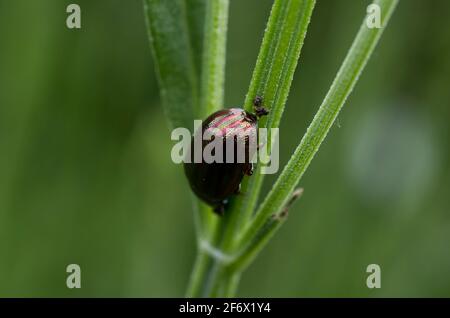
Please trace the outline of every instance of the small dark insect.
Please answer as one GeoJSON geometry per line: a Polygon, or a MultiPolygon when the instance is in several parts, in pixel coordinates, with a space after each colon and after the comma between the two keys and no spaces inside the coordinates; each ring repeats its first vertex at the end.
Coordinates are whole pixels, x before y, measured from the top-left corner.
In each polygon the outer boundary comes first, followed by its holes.
{"type": "Polygon", "coordinates": [[[249,140],[257,141],[257,126],[258,118],[268,114],[268,110],[262,106],[262,98],[258,95],[254,100],[254,114],[239,108],[223,109],[212,114],[202,123],[202,127],[194,135],[203,134],[207,131],[217,131],[211,138],[206,140],[202,140],[202,154],[205,147],[209,145],[218,137],[223,146],[222,162],[216,162],[206,163],[203,155],[200,162],[194,162],[194,136],[191,141],[190,151],[188,155],[191,159],[189,163],[184,163],[184,169],[190,185],[194,193],[205,202],[213,207],[215,212],[221,215],[225,212],[225,206],[230,196],[239,193],[240,184],[244,175],[251,175],[253,171],[253,167],[250,161],[254,154],[253,147],[249,147],[249,140]],[[232,164],[226,160],[227,144],[232,142],[234,148],[232,164]],[[239,147],[245,151],[245,159],[239,161],[237,157],[237,151],[239,147]],[[228,133],[232,130],[232,134],[228,133]]]}

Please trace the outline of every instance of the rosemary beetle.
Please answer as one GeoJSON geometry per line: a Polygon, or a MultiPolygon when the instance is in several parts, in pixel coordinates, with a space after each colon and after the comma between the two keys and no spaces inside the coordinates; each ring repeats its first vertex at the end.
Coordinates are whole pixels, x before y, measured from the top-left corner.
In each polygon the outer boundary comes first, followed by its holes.
{"type": "Polygon", "coordinates": [[[251,142],[257,143],[257,124],[260,117],[268,114],[268,110],[262,106],[262,98],[258,95],[254,100],[254,113],[248,112],[240,108],[223,109],[213,113],[203,121],[201,128],[196,131],[192,139],[188,155],[191,159],[184,162],[184,170],[192,190],[199,198],[214,208],[215,212],[221,215],[225,212],[225,206],[231,195],[239,193],[240,184],[245,174],[249,176],[254,172],[251,160],[258,147],[250,146],[251,142]],[[201,146],[201,157],[195,160],[195,139],[202,141],[197,145],[201,146]],[[217,159],[213,161],[204,159],[204,150],[214,148],[210,153],[217,159]],[[213,142],[221,147],[222,153],[215,154],[216,148],[212,147],[213,142]],[[211,138],[205,138],[206,134],[211,138]]]}

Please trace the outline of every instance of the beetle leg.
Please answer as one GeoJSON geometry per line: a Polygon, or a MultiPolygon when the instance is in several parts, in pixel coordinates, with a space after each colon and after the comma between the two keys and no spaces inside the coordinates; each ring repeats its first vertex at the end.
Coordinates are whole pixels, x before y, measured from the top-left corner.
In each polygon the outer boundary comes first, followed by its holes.
{"type": "Polygon", "coordinates": [[[213,211],[220,216],[223,216],[225,211],[225,206],[224,202],[219,203],[216,207],[214,207],[213,211]]]}
{"type": "Polygon", "coordinates": [[[213,206],[213,211],[220,216],[223,216],[225,212],[226,208],[226,206],[228,203],[228,199],[226,199],[218,203],[214,208],[213,206]]]}
{"type": "Polygon", "coordinates": [[[259,106],[261,107],[255,107],[255,113],[257,117],[261,117],[269,114],[269,109],[268,111],[265,107],[259,106]]]}
{"type": "Polygon", "coordinates": [[[253,174],[253,164],[251,163],[249,163],[246,168],[244,172],[245,175],[250,176],[253,174]]]}
{"type": "Polygon", "coordinates": [[[240,194],[241,186],[241,184],[239,184],[237,188],[236,188],[234,193],[237,195],[240,194]]]}

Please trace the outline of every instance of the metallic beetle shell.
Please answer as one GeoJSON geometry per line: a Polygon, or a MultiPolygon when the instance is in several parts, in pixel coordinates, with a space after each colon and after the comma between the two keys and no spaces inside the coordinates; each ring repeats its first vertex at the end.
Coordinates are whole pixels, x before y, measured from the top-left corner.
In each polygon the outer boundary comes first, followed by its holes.
{"type": "MultiPolygon", "coordinates": [[[[208,129],[212,128],[221,134],[214,136],[220,138],[225,148],[232,137],[237,146],[239,145],[245,149],[245,160],[239,164],[235,155],[233,163],[225,163],[226,152],[224,148],[224,152],[223,163],[214,162],[210,163],[205,162],[203,156],[200,163],[195,163],[193,154],[194,148],[194,136],[192,140],[189,155],[192,162],[184,164],[184,169],[190,185],[194,193],[201,199],[210,205],[216,208],[221,205],[232,195],[238,192],[240,184],[244,175],[251,173],[252,165],[250,161],[254,153],[254,149],[249,146],[249,140],[256,140],[257,128],[257,120],[256,116],[239,108],[232,108],[218,111],[209,116],[202,124],[202,129],[195,132],[196,135],[200,133],[203,135],[208,129]]],[[[204,149],[212,140],[202,140],[202,154],[204,149]]],[[[237,148],[234,149],[234,156],[236,153],[237,148]]]]}

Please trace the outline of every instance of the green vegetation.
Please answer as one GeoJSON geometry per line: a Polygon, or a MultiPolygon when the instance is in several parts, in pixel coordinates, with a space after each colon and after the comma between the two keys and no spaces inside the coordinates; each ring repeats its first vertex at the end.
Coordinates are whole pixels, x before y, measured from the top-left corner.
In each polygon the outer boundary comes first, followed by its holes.
{"type": "MultiPolygon", "coordinates": [[[[254,214],[263,179],[260,164],[253,177],[244,181],[241,195],[231,203],[226,215],[220,221],[200,201],[197,205],[197,221],[198,252],[187,294],[192,297],[207,296],[231,296],[235,294],[242,270],[249,264],[287,217],[287,209],[300,194],[295,188],[327,134],[352,90],[372,53],[397,4],[398,0],[378,0],[373,3],[380,7],[381,28],[368,28],[365,19],[328,93],[301,142],[267,196],[254,214]]],[[[271,12],[249,90],[243,107],[252,112],[252,102],[255,96],[262,96],[270,111],[270,115],[258,124],[267,128],[278,128],[311,17],[316,0],[275,0],[271,12]]],[[[225,49],[229,0],[213,0],[206,2],[200,93],[201,106],[199,114],[205,117],[223,103],[225,49]]],[[[156,63],[158,67],[160,78],[177,76],[177,64],[190,63],[182,68],[191,71],[193,59],[185,59],[165,65],[167,57],[158,53],[167,49],[179,50],[175,42],[188,43],[189,30],[170,24],[176,31],[167,36],[160,36],[168,27],[171,16],[164,20],[164,14],[186,10],[184,1],[166,3],[159,0],[146,0],[146,8],[150,37],[156,63]]],[[[162,95],[179,89],[162,84],[162,95]]],[[[177,112],[177,107],[168,105],[170,119],[170,112],[177,112]]],[[[195,91],[196,86],[193,80],[189,91],[195,91]]],[[[172,86],[183,84],[173,80],[172,86]]],[[[177,17],[176,22],[182,21],[182,17],[177,17]]],[[[186,51],[191,52],[190,46],[186,51]]]]}
{"type": "MultiPolygon", "coordinates": [[[[0,0],[0,184],[0,297],[181,297],[185,294],[196,258],[208,273],[214,263],[208,252],[197,253],[196,243],[214,239],[216,217],[191,195],[182,167],[170,161],[172,123],[200,113],[206,0],[189,0],[173,26],[188,32],[182,45],[191,48],[180,57],[168,56],[176,61],[193,60],[179,69],[183,76],[166,77],[164,81],[181,80],[187,86],[176,86],[179,91],[163,100],[148,39],[148,30],[141,0],[77,1],[82,11],[82,29],[70,30],[65,27],[67,2],[58,0],[16,1],[0,0]],[[66,265],[74,263],[81,265],[82,289],[76,290],[66,288],[66,265]],[[207,229],[199,241],[198,227],[207,229]],[[169,117],[170,107],[178,107],[173,116],[169,117]],[[193,214],[193,207],[207,210],[193,214]],[[181,95],[180,104],[170,102],[181,95]]],[[[235,223],[238,233],[231,245],[237,257],[226,266],[243,275],[217,275],[218,293],[243,297],[387,297],[448,296],[450,292],[450,230],[448,194],[450,187],[450,141],[448,137],[450,53],[450,29],[441,13],[450,11],[450,1],[401,0],[355,87],[335,120],[335,112],[346,93],[323,100],[327,93],[348,91],[332,84],[336,74],[346,59],[370,1],[350,1],[344,6],[340,0],[317,1],[280,121],[272,124],[280,127],[280,167],[295,167],[290,185],[274,196],[273,190],[284,173],[266,176],[259,182],[256,175],[244,181],[248,195],[236,197],[233,210],[241,206],[247,221],[235,223]],[[277,220],[283,221],[281,229],[264,241],[241,242],[255,220],[247,206],[264,214],[283,203],[292,186],[304,188],[303,196],[290,207],[287,221],[272,218],[265,228],[266,233],[278,229],[277,220]],[[296,150],[320,108],[333,108],[327,120],[334,119],[326,137],[298,183],[294,184],[313,152],[296,150]],[[382,267],[382,289],[372,291],[365,286],[367,265],[375,263],[382,267]]],[[[230,0],[228,9],[224,101],[212,107],[250,107],[245,102],[262,44],[273,0],[230,0]]],[[[266,83],[276,101],[265,105],[281,107],[283,91],[266,83]]],[[[356,57],[363,62],[365,54],[356,57]]]]}

